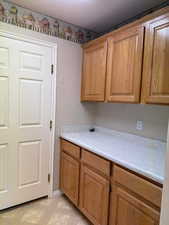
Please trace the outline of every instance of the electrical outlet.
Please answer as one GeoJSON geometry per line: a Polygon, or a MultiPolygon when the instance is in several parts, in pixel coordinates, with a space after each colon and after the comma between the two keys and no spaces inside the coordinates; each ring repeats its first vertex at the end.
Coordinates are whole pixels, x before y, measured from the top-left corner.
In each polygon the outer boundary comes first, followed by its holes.
{"type": "Polygon", "coordinates": [[[143,130],[144,125],[143,122],[143,121],[138,120],[136,124],[136,129],[139,130],[143,130]]]}

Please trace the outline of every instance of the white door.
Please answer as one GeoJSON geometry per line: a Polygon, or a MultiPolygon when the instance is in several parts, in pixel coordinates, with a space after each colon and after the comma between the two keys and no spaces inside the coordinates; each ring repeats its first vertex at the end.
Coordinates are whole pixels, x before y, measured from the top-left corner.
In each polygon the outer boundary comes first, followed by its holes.
{"type": "Polygon", "coordinates": [[[0,36],[0,209],[2,209],[41,197],[48,195],[48,179],[50,148],[50,133],[49,124],[51,116],[52,82],[51,69],[52,53],[52,49],[47,47],[26,42],[12,39],[0,36]]]}

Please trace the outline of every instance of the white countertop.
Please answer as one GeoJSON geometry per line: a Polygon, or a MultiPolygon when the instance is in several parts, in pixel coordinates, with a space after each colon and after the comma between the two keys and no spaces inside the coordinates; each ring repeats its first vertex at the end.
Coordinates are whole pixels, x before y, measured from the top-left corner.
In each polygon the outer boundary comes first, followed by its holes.
{"type": "Polygon", "coordinates": [[[102,128],[96,128],[95,132],[84,131],[68,132],[62,132],[61,137],[79,146],[97,154],[120,165],[125,167],[142,175],[162,184],[164,180],[165,162],[166,147],[166,143],[156,140],[145,138],[138,136],[126,133],[119,132],[102,128]]]}

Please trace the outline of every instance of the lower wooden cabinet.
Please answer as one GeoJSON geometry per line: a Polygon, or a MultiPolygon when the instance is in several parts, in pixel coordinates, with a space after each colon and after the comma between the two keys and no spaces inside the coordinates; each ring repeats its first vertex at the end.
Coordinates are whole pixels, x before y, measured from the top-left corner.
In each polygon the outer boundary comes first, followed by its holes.
{"type": "Polygon", "coordinates": [[[159,225],[162,190],[162,187],[132,172],[112,163],[108,160],[104,159],[98,155],[92,153],[68,142],[62,140],[61,149],[60,184],[61,191],[73,202],[90,221],[94,225],[159,225]],[[110,192],[110,183],[112,183],[112,189],[110,192]]]}
{"type": "Polygon", "coordinates": [[[80,164],[77,160],[68,155],[63,152],[61,154],[61,158],[60,177],[60,187],[62,191],[66,194],[75,205],[79,205],[78,204],[79,186],[80,164]]]}
{"type": "Polygon", "coordinates": [[[115,185],[111,194],[111,198],[110,205],[111,203],[110,210],[110,221],[109,225],[158,225],[159,223],[160,213],[145,203],[144,201],[140,200],[133,195],[128,193],[128,192],[119,187],[115,185]]]}
{"type": "Polygon", "coordinates": [[[82,212],[86,215],[93,224],[98,225],[107,225],[108,223],[108,217],[109,197],[109,182],[108,180],[97,173],[93,171],[83,164],[81,168],[80,187],[80,208],[82,212]]]}

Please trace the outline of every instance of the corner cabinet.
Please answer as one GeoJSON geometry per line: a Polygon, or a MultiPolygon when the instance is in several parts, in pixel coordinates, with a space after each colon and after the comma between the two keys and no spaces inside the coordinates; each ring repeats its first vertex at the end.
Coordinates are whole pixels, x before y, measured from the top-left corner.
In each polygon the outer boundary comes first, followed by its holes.
{"type": "Polygon", "coordinates": [[[145,50],[145,54],[143,72],[143,92],[142,103],[150,103],[169,104],[169,15],[160,19],[155,19],[146,24],[146,29],[145,50]]]}
{"type": "Polygon", "coordinates": [[[105,99],[105,93],[106,73],[106,69],[107,49],[107,41],[102,41],[94,45],[84,48],[83,53],[83,62],[82,81],[81,100],[84,101],[104,101],[105,99]]]}
{"type": "Polygon", "coordinates": [[[144,27],[140,26],[136,27],[133,27],[122,32],[118,32],[112,35],[108,40],[108,48],[107,71],[107,93],[106,98],[108,102],[121,102],[138,103],[140,99],[141,78],[142,72],[142,67],[143,45],[144,31],[144,27]]]}

